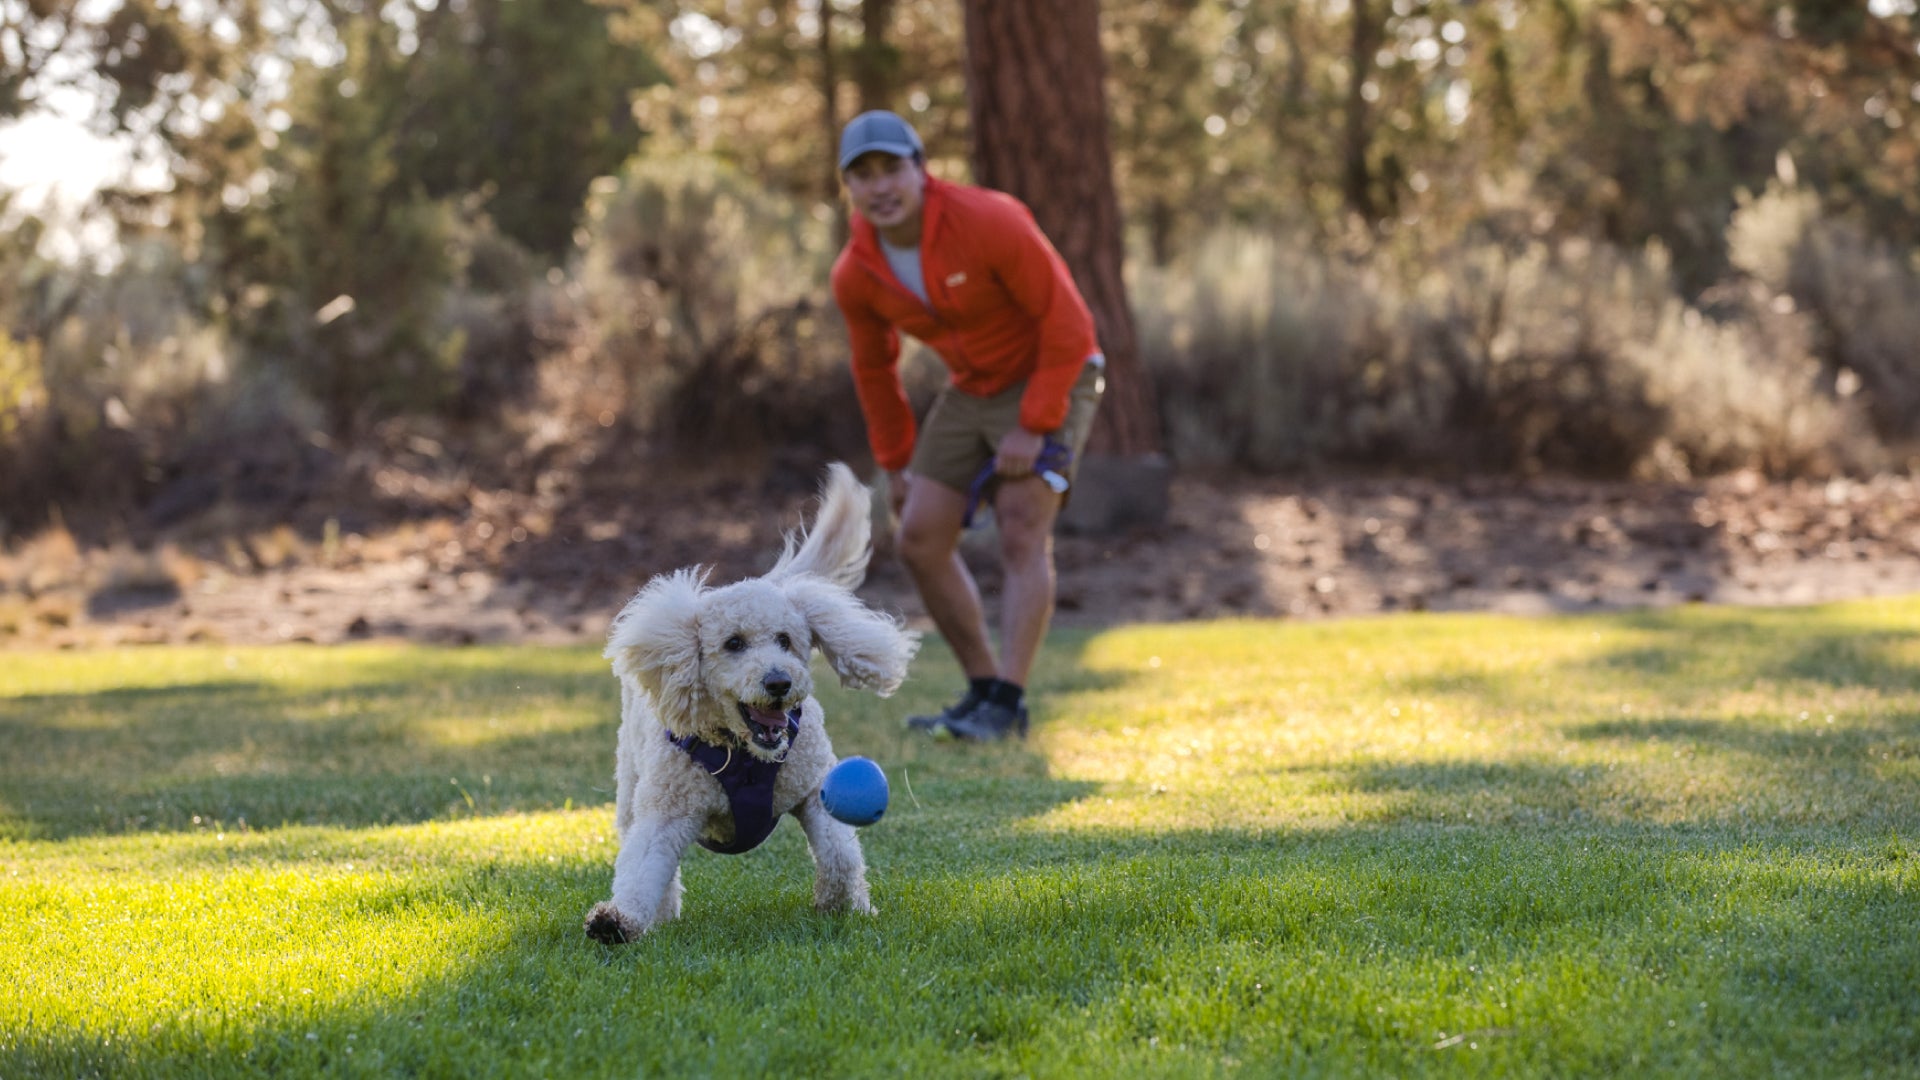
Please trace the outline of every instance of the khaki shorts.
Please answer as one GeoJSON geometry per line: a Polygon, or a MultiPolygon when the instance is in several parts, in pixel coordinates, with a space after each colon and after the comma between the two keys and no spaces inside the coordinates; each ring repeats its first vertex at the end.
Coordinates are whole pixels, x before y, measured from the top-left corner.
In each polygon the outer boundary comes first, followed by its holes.
{"type": "MultiPolygon", "coordinates": [[[[989,397],[972,396],[949,386],[939,393],[921,425],[909,470],[961,493],[967,493],[979,473],[995,455],[1000,438],[1018,426],[1025,380],[989,397]]],[[[1105,388],[1104,365],[1085,364],[1071,391],[1068,414],[1061,428],[1047,436],[1052,440],[1066,443],[1072,448],[1072,462],[1065,475],[1071,482],[1091,431],[1093,419],[1105,388]]]]}

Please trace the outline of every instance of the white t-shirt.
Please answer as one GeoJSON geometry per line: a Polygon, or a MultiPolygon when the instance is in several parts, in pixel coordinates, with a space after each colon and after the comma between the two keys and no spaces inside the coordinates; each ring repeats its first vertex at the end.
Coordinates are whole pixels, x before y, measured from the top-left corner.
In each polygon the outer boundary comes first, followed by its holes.
{"type": "Polygon", "coordinates": [[[880,245],[895,276],[901,284],[930,306],[930,300],[924,281],[919,248],[917,245],[904,247],[894,245],[880,237],[880,245]]]}

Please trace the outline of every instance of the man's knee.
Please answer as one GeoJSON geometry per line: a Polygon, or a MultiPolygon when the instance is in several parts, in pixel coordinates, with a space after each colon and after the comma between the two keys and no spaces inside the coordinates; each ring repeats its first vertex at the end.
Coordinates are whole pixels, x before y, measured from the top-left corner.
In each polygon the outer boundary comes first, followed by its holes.
{"type": "Polygon", "coordinates": [[[1058,497],[1035,480],[1023,480],[1006,485],[995,502],[994,511],[1003,549],[1017,548],[1026,551],[1050,549],[1051,534],[1057,515],[1058,497]]]}
{"type": "Polygon", "coordinates": [[[1010,513],[998,520],[1001,554],[1008,563],[1051,559],[1052,522],[1050,515],[1030,513],[1026,514],[1010,513]]]}

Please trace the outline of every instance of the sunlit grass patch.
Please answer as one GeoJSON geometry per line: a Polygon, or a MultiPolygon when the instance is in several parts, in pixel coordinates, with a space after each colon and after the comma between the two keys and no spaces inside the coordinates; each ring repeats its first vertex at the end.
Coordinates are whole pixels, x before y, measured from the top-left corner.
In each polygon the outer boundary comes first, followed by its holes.
{"type": "Polygon", "coordinates": [[[1169,632],[1144,626],[1092,636],[1079,657],[1096,688],[1079,695],[1071,719],[1042,727],[1048,757],[1062,776],[1098,781],[1099,791],[1038,821],[1058,827],[1322,827],[1354,822],[1649,823],[1870,823],[1905,819],[1920,799],[1910,765],[1920,744],[1914,713],[1920,666],[1907,662],[1914,632],[1864,606],[1788,612],[1679,611],[1656,616],[1534,622],[1479,616],[1360,620],[1329,627],[1228,621],[1169,632]]]}
{"type": "Polygon", "coordinates": [[[1899,1074],[1920,1062],[1920,613],[1910,599],[1790,611],[1689,610],[1576,619],[1421,616],[1318,624],[1236,621],[1056,634],[1033,681],[1037,727],[1025,744],[942,746],[903,733],[899,717],[946,701],[959,675],[936,646],[895,700],[826,689],[838,750],[875,756],[894,781],[889,815],[863,835],[880,915],[872,920],[815,914],[804,840],[789,824],[748,857],[688,855],[686,917],[636,944],[608,950],[583,938],[579,919],[612,877],[611,774],[617,692],[593,649],[208,648],[10,655],[0,669],[0,1028],[0,1076],[373,1073],[596,1075],[1020,1074],[1899,1074]]]}

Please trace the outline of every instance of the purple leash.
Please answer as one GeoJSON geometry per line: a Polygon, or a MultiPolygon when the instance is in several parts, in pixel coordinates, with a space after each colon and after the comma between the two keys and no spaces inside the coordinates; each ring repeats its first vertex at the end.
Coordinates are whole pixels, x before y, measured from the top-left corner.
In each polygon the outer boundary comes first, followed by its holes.
{"type": "MultiPolygon", "coordinates": [[[[1034,463],[1033,472],[1056,493],[1065,493],[1070,485],[1064,473],[1072,464],[1073,456],[1071,447],[1049,438],[1044,441],[1043,446],[1034,463]]],[[[996,479],[995,461],[990,459],[973,480],[968,490],[966,507],[962,520],[962,528],[971,528],[976,513],[996,479]]]]}

